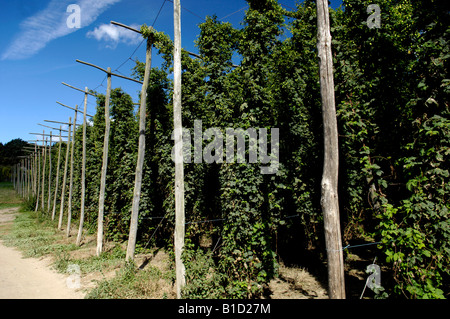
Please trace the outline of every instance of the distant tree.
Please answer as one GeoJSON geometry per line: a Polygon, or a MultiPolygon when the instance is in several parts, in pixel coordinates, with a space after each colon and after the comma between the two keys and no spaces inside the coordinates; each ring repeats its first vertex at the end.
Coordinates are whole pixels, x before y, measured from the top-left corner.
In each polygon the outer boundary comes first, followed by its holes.
{"type": "Polygon", "coordinates": [[[2,145],[0,149],[0,165],[11,165],[15,164],[19,161],[18,158],[26,154],[24,150],[23,151],[23,147],[28,145],[28,143],[19,138],[18,139],[14,139],[7,143],[5,145],[1,144],[2,145]]]}

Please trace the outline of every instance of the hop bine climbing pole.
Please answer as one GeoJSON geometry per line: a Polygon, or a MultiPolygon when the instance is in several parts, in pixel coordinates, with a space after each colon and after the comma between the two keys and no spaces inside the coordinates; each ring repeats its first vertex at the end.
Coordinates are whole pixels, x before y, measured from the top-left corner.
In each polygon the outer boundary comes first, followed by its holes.
{"type": "Polygon", "coordinates": [[[184,248],[185,228],[184,186],[183,148],[182,133],[181,86],[181,16],[181,11],[180,0],[174,0],[174,63],[174,81],[173,104],[174,138],[175,180],[175,227],[174,240],[175,256],[176,278],[176,290],[177,298],[181,298],[181,291],[185,284],[185,267],[181,257],[184,248]]]}
{"type": "Polygon", "coordinates": [[[99,256],[103,249],[103,230],[104,208],[105,195],[106,181],[106,176],[108,161],[108,151],[109,141],[110,123],[109,108],[111,89],[111,76],[114,76],[133,81],[142,84],[142,82],[131,78],[116,74],[112,73],[110,66],[106,70],[98,66],[85,62],[78,60],[75,61],[98,69],[106,73],[107,73],[107,91],[105,101],[105,130],[103,150],[103,155],[100,186],[99,199],[98,227],[97,232],[97,256],[99,256]]]}
{"type": "Polygon", "coordinates": [[[52,219],[53,221],[55,217],[56,207],[56,202],[58,189],[59,181],[60,163],[61,155],[61,151],[62,139],[61,132],[62,130],[60,125],[59,141],[58,152],[58,154],[57,167],[55,183],[55,187],[53,203],[52,212],[52,219]]]}
{"type": "Polygon", "coordinates": [[[331,299],[345,299],[343,254],[340,230],[338,190],[338,163],[339,159],[338,148],[338,138],[334,91],[333,68],[331,48],[331,43],[330,24],[328,6],[328,0],[317,0],[318,49],[320,80],[320,86],[322,102],[322,111],[324,134],[324,162],[323,166],[321,203],[324,219],[325,236],[328,262],[327,267],[328,269],[329,295],[331,299]]]}
{"type": "Polygon", "coordinates": [[[51,201],[51,188],[52,182],[51,184],[52,170],[52,160],[51,156],[52,144],[52,133],[50,130],[49,147],[49,167],[48,186],[48,190],[47,195],[48,199],[47,212],[50,213],[51,201]]]}
{"type": "Polygon", "coordinates": [[[34,143],[35,148],[34,153],[34,164],[33,181],[33,196],[37,197],[37,181],[38,177],[37,172],[38,159],[37,148],[37,142],[34,143]]]}
{"type": "Polygon", "coordinates": [[[72,138],[71,148],[70,169],[69,188],[68,209],[67,225],[66,236],[69,237],[70,233],[71,222],[72,212],[72,203],[73,181],[73,172],[74,166],[73,168],[74,160],[74,151],[75,139],[76,125],[78,109],[78,105],[76,105],[75,108],[74,118],[73,123],[74,123],[73,127],[72,138]]]}

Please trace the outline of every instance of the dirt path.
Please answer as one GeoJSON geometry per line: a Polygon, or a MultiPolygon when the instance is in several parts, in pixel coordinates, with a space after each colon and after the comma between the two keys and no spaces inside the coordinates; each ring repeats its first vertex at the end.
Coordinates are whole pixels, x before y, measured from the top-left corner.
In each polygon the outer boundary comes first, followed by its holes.
{"type": "MultiPolygon", "coordinates": [[[[60,274],[50,268],[50,261],[47,259],[23,258],[21,252],[11,247],[6,247],[0,240],[0,299],[79,299],[83,298],[84,294],[68,287],[66,283],[68,276],[60,274]]],[[[13,221],[17,208],[0,209],[0,226],[5,227],[13,221]]]]}

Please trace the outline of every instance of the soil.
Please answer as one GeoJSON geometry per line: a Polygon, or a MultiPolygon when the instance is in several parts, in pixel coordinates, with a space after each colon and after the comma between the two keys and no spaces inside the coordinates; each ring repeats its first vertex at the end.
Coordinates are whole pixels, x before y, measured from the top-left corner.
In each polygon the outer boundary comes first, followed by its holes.
{"type": "MultiPolygon", "coordinates": [[[[13,248],[5,246],[0,240],[0,299],[80,299],[84,297],[84,293],[70,287],[70,283],[68,284],[68,276],[60,274],[50,268],[51,258],[43,258],[39,259],[33,258],[23,258],[22,253],[13,248]]],[[[0,225],[2,232],[7,231],[12,223],[17,213],[18,207],[10,208],[0,209],[0,225]]]]}

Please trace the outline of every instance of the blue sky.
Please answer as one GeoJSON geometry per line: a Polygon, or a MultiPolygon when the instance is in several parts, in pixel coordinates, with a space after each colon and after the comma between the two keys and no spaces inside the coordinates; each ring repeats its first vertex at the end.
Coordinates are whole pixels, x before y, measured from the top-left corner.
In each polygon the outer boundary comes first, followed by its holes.
{"type": "MultiPolygon", "coordinates": [[[[115,21],[138,27],[142,24],[153,25],[159,31],[163,31],[173,38],[173,5],[172,1],[156,0],[0,0],[0,90],[0,142],[4,144],[15,138],[26,140],[37,139],[32,133],[51,130],[38,125],[38,123],[59,128],[58,124],[45,123],[44,120],[67,122],[69,117],[73,117],[74,112],[57,104],[58,101],[70,106],[83,106],[84,94],[62,85],[62,81],[79,88],[87,87],[105,93],[106,81],[99,87],[105,77],[104,73],[96,69],[75,62],[76,59],[92,63],[104,68],[110,67],[114,70],[126,61],[118,70],[123,75],[130,76],[134,62],[126,59],[136,50],[132,57],[143,61],[145,57],[145,45],[138,46],[142,40],[137,33],[112,28],[109,21],[115,21]],[[77,4],[81,9],[81,28],[68,28],[66,22],[71,12],[65,12],[69,4],[77,4]]],[[[198,26],[204,17],[215,14],[236,26],[242,21],[247,4],[244,0],[181,0],[182,10],[182,47],[190,51],[197,52],[194,42],[199,33],[198,26]]],[[[129,94],[137,103],[141,84],[113,77],[112,88],[120,87],[129,94]]],[[[93,97],[88,97],[88,113],[95,114],[95,101],[93,97]]],[[[296,0],[283,0],[279,2],[288,9],[295,7],[296,0]]],[[[152,66],[160,66],[161,61],[154,51],[152,66]]],[[[339,6],[342,1],[331,1],[331,7],[339,6]]],[[[52,129],[53,135],[59,132],[52,129]]],[[[77,121],[81,124],[81,115],[77,121]]]]}

